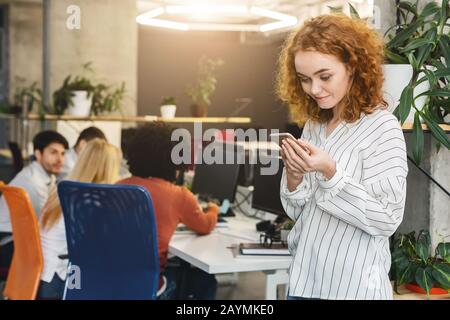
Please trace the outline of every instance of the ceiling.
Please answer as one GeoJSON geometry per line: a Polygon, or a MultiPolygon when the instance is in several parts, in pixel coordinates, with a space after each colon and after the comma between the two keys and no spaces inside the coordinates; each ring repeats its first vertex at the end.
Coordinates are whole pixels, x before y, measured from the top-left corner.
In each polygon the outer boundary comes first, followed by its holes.
{"type": "MultiPolygon", "coordinates": [[[[170,5],[189,5],[193,4],[206,3],[209,5],[230,5],[254,6],[296,16],[301,16],[305,13],[313,10],[315,11],[326,3],[331,3],[348,2],[346,1],[314,0],[220,0],[197,1],[195,0],[190,1],[182,0],[138,0],[138,11],[141,13],[159,7],[170,5]]],[[[197,16],[183,17],[184,21],[207,21],[217,23],[254,23],[265,22],[265,18],[255,17],[254,15],[247,13],[249,14],[230,15],[222,14],[214,16],[208,14],[208,17],[197,16]]],[[[171,16],[167,14],[163,18],[173,20],[180,19],[180,17],[171,16]]]]}
{"type": "MultiPolygon", "coordinates": [[[[264,36],[279,35],[287,32],[301,24],[307,19],[311,17],[331,12],[330,7],[341,8],[345,13],[349,13],[348,0],[137,0],[138,13],[142,14],[158,8],[167,8],[167,6],[190,6],[197,5],[218,6],[238,6],[255,7],[277,12],[294,17],[294,25],[284,26],[278,29],[274,29],[267,32],[263,31],[264,36]],[[298,20],[295,25],[295,18],[298,20]]],[[[157,19],[192,25],[213,24],[222,26],[227,25],[260,26],[270,24],[278,20],[259,15],[256,15],[248,10],[245,12],[224,14],[223,12],[218,13],[188,14],[169,14],[166,10],[162,10],[163,13],[157,16],[157,19]]],[[[371,12],[369,3],[373,4],[373,0],[352,0],[351,2],[357,9],[361,16],[365,17],[365,12],[371,12]]],[[[244,29],[250,33],[254,33],[253,30],[244,29]]]]}

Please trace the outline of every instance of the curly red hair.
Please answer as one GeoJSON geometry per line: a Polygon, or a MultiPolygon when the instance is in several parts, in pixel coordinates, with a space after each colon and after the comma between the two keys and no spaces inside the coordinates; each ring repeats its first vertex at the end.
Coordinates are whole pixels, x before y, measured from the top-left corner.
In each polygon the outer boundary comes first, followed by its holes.
{"type": "Polygon", "coordinates": [[[279,56],[276,86],[277,93],[280,99],[288,104],[292,118],[296,122],[302,123],[309,119],[323,123],[332,118],[332,110],[320,109],[315,101],[304,92],[297,74],[294,61],[296,53],[300,51],[314,51],[335,56],[353,71],[353,81],[347,97],[347,105],[343,111],[342,118],[346,121],[351,123],[360,118],[360,113],[371,114],[376,108],[386,108],[387,104],[383,98],[382,89],[383,79],[382,64],[384,60],[384,46],[382,38],[362,20],[352,19],[344,15],[322,15],[309,20],[299,29],[291,33],[285,43],[279,56]]]}

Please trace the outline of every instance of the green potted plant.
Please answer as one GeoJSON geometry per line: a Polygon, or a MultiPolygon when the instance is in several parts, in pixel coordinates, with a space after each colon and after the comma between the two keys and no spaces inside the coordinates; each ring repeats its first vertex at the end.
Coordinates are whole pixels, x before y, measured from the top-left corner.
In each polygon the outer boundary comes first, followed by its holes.
{"type": "MultiPolygon", "coordinates": [[[[37,83],[35,82],[28,86],[22,86],[17,88],[12,102],[5,102],[0,105],[0,113],[9,114],[14,114],[16,115],[22,113],[25,107],[27,113],[31,112],[35,109],[40,116],[50,111],[48,106],[44,105],[42,94],[42,90],[37,87],[37,83]]],[[[26,80],[19,78],[19,83],[26,80]]]]}
{"type": "Polygon", "coordinates": [[[191,112],[194,117],[203,117],[207,115],[209,106],[211,105],[210,96],[216,91],[217,80],[214,74],[214,70],[219,66],[223,65],[224,61],[221,59],[213,59],[202,56],[198,63],[198,77],[196,85],[188,85],[185,92],[192,100],[191,112]]]}
{"type": "Polygon", "coordinates": [[[101,83],[97,83],[87,74],[95,74],[90,62],[83,65],[83,70],[81,74],[74,77],[70,75],[65,78],[61,87],[54,92],[53,96],[54,110],[56,114],[61,115],[68,111],[69,114],[77,116],[87,116],[90,114],[99,115],[99,114],[112,112],[120,110],[121,105],[125,92],[125,85],[123,82],[120,87],[115,89],[108,85],[101,83]]]}
{"type": "Polygon", "coordinates": [[[291,230],[294,226],[295,224],[292,220],[288,219],[281,225],[280,232],[280,238],[282,242],[287,242],[287,237],[291,230]]]}
{"type": "Polygon", "coordinates": [[[445,119],[450,111],[450,37],[448,32],[450,13],[449,0],[442,0],[441,5],[434,2],[427,3],[423,9],[419,11],[417,5],[406,1],[399,2],[397,10],[400,16],[400,23],[391,27],[386,33],[387,40],[385,51],[389,64],[385,66],[385,75],[393,84],[390,88],[386,87],[385,91],[395,90],[392,94],[395,104],[399,103],[394,112],[402,124],[409,121],[413,122],[413,158],[416,163],[420,165],[424,141],[422,127],[422,121],[427,125],[438,146],[443,145],[448,149],[450,148],[450,140],[439,124],[449,122],[445,119]],[[391,77],[398,76],[403,75],[405,80],[391,77]],[[396,87],[399,92],[395,93],[396,87]]]}
{"type": "Polygon", "coordinates": [[[168,97],[163,97],[160,108],[161,113],[161,117],[166,119],[173,118],[175,117],[176,109],[176,101],[175,97],[171,96],[166,96],[168,97]]]}
{"type": "Polygon", "coordinates": [[[404,234],[400,234],[393,238],[391,275],[394,280],[394,290],[397,291],[397,286],[405,284],[408,289],[418,292],[422,292],[428,295],[433,294],[446,294],[450,288],[450,242],[442,242],[437,245],[434,256],[431,251],[431,239],[428,231],[421,230],[416,239],[415,232],[404,234]]]}

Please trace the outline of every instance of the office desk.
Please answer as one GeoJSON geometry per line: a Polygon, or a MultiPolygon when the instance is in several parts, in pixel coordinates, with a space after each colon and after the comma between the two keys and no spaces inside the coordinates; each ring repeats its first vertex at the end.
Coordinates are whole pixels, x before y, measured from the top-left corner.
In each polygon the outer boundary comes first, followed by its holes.
{"type": "Polygon", "coordinates": [[[185,232],[177,233],[173,236],[169,245],[169,252],[210,274],[231,273],[239,272],[262,271],[266,274],[266,299],[274,301],[277,297],[277,285],[282,284],[286,284],[288,281],[287,269],[289,268],[292,258],[284,256],[244,256],[240,257],[235,255],[237,250],[235,246],[242,242],[259,242],[259,234],[256,230],[255,225],[258,220],[247,218],[239,215],[235,217],[227,218],[229,228],[216,228],[211,234],[200,236],[192,232],[185,232]]]}

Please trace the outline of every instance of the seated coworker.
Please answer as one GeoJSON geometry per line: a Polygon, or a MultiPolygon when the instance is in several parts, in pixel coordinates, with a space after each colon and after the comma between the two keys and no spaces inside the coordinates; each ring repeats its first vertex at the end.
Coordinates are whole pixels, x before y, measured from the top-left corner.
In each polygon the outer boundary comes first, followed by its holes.
{"type": "Polygon", "coordinates": [[[60,180],[65,179],[75,165],[80,153],[84,149],[88,142],[92,141],[94,139],[99,139],[107,141],[105,134],[99,128],[92,126],[82,130],[74,146],[68,150],[65,156],[65,160],[63,166],[62,171],[57,179],[60,180]]]}
{"type": "MultiPolygon", "coordinates": [[[[42,210],[40,223],[41,229],[41,241],[44,260],[44,267],[41,276],[41,280],[39,290],[37,295],[38,299],[61,299],[63,295],[68,260],[63,260],[58,257],[67,254],[67,244],[65,231],[64,218],[62,214],[56,187],[51,192],[48,200],[42,210]]],[[[81,153],[72,171],[68,176],[67,180],[91,183],[111,184],[115,182],[119,179],[119,167],[121,159],[121,153],[119,149],[103,140],[95,139],[88,143],[81,153]]]]}
{"type": "Polygon", "coordinates": [[[171,142],[172,127],[160,122],[155,122],[138,128],[128,146],[126,155],[132,177],[117,182],[123,184],[139,185],[147,189],[151,196],[153,202],[157,224],[161,276],[158,294],[159,299],[184,299],[188,298],[205,299],[215,299],[217,283],[214,276],[185,264],[182,269],[177,259],[167,261],[169,242],[179,223],[183,223],[189,228],[201,234],[206,234],[213,230],[216,224],[219,209],[216,205],[211,203],[205,213],[200,206],[195,196],[186,188],[175,185],[176,176],[178,167],[171,161],[171,152],[175,142],[171,142]],[[180,288],[181,284],[185,291],[180,288]]]}
{"type": "MultiPolygon", "coordinates": [[[[35,160],[21,170],[8,185],[12,186],[21,187],[27,192],[34,210],[37,216],[48,198],[50,192],[56,180],[56,176],[60,173],[64,162],[66,149],[68,149],[68,142],[63,136],[55,131],[50,130],[39,132],[33,139],[33,145],[35,160]]],[[[10,215],[8,206],[4,198],[0,196],[0,279],[6,278],[6,274],[12,260],[14,248],[12,236],[12,228],[10,220],[10,215]]]]}

